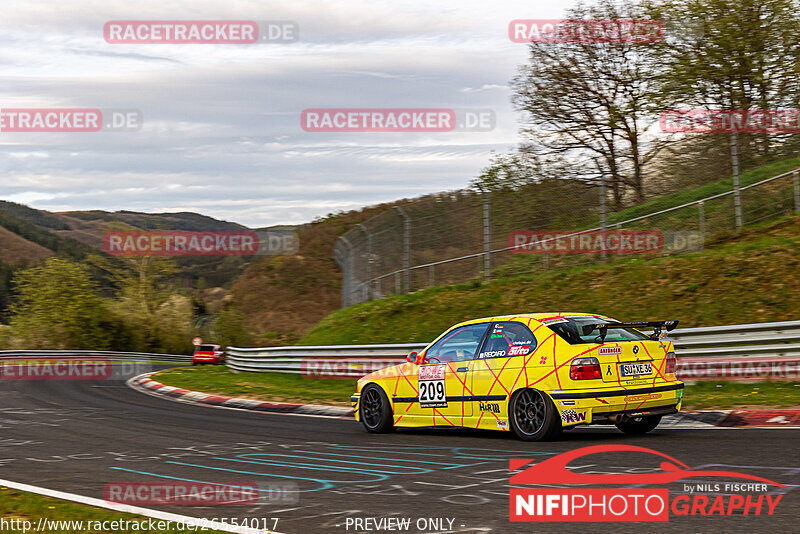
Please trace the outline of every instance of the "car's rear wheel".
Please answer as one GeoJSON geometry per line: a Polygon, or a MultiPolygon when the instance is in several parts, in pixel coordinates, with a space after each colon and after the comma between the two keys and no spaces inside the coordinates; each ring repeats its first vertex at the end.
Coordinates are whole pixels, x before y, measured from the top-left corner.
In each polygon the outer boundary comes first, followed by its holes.
{"type": "Polygon", "coordinates": [[[511,399],[509,406],[509,417],[512,428],[519,438],[526,441],[536,441],[552,439],[561,432],[561,422],[558,417],[556,408],[548,396],[538,390],[525,388],[515,392],[511,399]]]}
{"type": "Polygon", "coordinates": [[[387,397],[381,388],[373,383],[364,388],[361,394],[360,401],[360,418],[363,425],[368,432],[377,433],[389,432],[393,427],[393,413],[387,397]]]}
{"type": "Polygon", "coordinates": [[[616,423],[615,426],[627,435],[641,435],[651,431],[657,427],[661,420],[661,415],[656,415],[654,416],[644,416],[634,417],[624,422],[616,423]]]}

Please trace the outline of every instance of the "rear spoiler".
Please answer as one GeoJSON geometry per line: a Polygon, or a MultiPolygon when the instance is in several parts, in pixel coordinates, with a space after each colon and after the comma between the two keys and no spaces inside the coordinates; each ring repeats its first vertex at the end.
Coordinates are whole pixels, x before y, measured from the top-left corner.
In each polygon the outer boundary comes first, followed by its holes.
{"type": "Polygon", "coordinates": [[[662,330],[671,331],[677,327],[679,320],[668,320],[664,321],[652,321],[630,322],[622,322],[582,325],[582,335],[589,335],[597,328],[601,339],[601,343],[604,342],[609,327],[614,328],[635,328],[639,329],[646,328],[653,328],[654,332],[650,335],[650,339],[657,340],[662,338],[662,330]]]}

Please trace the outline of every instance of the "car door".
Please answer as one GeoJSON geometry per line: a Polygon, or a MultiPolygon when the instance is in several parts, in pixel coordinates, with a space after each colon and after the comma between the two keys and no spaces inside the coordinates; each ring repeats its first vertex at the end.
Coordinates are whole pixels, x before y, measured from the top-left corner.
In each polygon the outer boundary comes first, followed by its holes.
{"type": "Polygon", "coordinates": [[[537,346],[536,337],[526,325],[517,321],[493,322],[482,346],[475,359],[469,364],[468,385],[474,396],[474,415],[479,416],[491,414],[498,419],[506,419],[507,413],[506,404],[515,385],[526,382],[525,371],[525,363],[537,346]]]}
{"type": "MultiPolygon", "coordinates": [[[[447,418],[451,416],[465,417],[472,415],[472,403],[467,381],[470,364],[482,343],[490,323],[486,322],[454,328],[425,351],[423,362],[419,365],[417,379],[418,399],[409,410],[410,415],[439,415],[447,418]]],[[[453,424],[460,424],[455,421],[448,419],[453,424]]]]}

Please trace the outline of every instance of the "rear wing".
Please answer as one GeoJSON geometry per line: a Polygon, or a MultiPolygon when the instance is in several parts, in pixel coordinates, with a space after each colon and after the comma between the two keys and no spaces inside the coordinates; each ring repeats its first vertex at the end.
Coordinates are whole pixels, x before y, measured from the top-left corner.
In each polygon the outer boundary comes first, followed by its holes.
{"type": "Polygon", "coordinates": [[[650,335],[650,339],[655,340],[662,339],[666,334],[662,335],[662,330],[671,331],[677,327],[679,320],[668,320],[664,321],[621,322],[583,325],[582,330],[583,335],[590,335],[594,330],[598,330],[601,339],[601,343],[604,342],[609,327],[612,328],[637,328],[635,329],[649,328],[653,328],[653,334],[650,335]]]}

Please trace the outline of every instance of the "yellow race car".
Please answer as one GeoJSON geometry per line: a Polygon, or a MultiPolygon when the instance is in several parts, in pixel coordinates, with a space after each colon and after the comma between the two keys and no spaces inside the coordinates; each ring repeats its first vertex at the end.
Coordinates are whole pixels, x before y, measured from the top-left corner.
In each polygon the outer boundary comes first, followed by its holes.
{"type": "Polygon", "coordinates": [[[412,352],[405,363],[380,370],[362,377],[351,400],[357,418],[369,432],[387,432],[396,427],[448,426],[513,431],[523,440],[535,441],[552,438],[564,428],[587,424],[613,424],[626,434],[643,434],[656,428],[662,416],[680,411],[684,384],[676,379],[676,359],[672,342],[666,339],[666,332],[676,328],[678,321],[659,321],[624,323],[599,315],[561,312],[484,318],[457,324],[446,331],[419,353],[412,352]]]}

